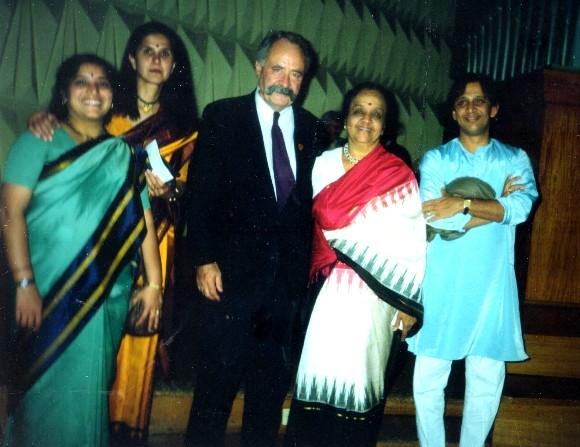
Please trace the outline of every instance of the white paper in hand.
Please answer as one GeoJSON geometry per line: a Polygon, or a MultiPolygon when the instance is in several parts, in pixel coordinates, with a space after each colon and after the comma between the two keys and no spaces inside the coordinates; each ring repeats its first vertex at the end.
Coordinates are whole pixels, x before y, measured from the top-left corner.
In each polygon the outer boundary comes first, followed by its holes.
{"type": "Polygon", "coordinates": [[[162,160],[156,140],[154,138],[150,143],[146,145],[145,149],[148,155],[150,164],[153,172],[165,183],[173,180],[173,176],[162,160]]]}

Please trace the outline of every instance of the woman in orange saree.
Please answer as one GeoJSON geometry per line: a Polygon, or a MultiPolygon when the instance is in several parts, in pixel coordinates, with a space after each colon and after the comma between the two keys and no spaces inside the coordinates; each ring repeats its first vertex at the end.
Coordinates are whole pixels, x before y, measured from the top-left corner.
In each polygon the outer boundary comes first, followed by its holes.
{"type": "MultiPolygon", "coordinates": [[[[165,184],[152,172],[146,172],[147,183],[152,196],[151,201],[161,256],[164,292],[164,322],[168,323],[172,300],[175,247],[181,214],[180,199],[186,180],[189,161],[197,135],[197,121],[193,94],[191,69],[186,49],[182,41],[173,30],[158,22],[149,22],[134,29],[128,41],[121,66],[121,93],[115,107],[116,112],[107,128],[112,135],[121,135],[131,146],[143,146],[156,139],[162,157],[175,177],[175,181],[165,184]]],[[[156,359],[160,353],[166,358],[163,339],[170,329],[166,323],[164,333],[147,336],[124,335],[117,358],[117,374],[110,396],[110,418],[113,436],[121,439],[124,445],[132,441],[141,442],[147,438],[153,391],[153,382],[156,359]]]]}

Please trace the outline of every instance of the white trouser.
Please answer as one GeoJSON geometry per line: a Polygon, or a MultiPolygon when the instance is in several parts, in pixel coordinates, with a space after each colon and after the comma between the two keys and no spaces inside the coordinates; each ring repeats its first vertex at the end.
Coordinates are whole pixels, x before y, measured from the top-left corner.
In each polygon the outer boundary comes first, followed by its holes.
{"type": "MultiPolygon", "coordinates": [[[[499,405],[505,377],[505,362],[484,357],[468,356],[465,360],[465,366],[466,386],[460,440],[460,447],[478,447],[483,445],[495,418],[499,405]]],[[[419,440],[422,447],[445,447],[445,433],[443,421],[445,403],[444,390],[447,384],[452,361],[423,356],[417,356],[415,365],[413,383],[413,390],[416,412],[416,420],[419,440]]]]}

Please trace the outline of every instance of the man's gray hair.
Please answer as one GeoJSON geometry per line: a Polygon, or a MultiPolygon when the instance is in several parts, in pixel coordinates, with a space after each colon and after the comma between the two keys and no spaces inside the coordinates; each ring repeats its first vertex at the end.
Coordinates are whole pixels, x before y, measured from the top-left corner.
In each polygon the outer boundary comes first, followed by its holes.
{"type": "Polygon", "coordinates": [[[313,64],[315,57],[315,53],[311,44],[309,41],[299,34],[290,31],[272,30],[262,40],[258,47],[256,55],[256,61],[262,65],[263,65],[273,44],[280,40],[285,39],[299,47],[305,59],[305,74],[307,74],[313,64]]]}

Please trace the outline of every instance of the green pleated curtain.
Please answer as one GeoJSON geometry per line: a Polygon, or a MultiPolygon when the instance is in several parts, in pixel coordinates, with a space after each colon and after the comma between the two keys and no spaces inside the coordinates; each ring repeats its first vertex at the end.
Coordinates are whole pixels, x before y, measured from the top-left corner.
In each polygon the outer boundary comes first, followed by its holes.
{"type": "Polygon", "coordinates": [[[3,165],[8,147],[25,126],[27,118],[31,112],[45,107],[49,99],[56,69],[65,58],[77,52],[94,52],[118,65],[129,34],[135,26],[152,19],[163,21],[175,29],[185,42],[192,64],[197,103],[200,110],[211,101],[248,92],[255,87],[254,50],[263,35],[270,29],[286,29],[301,33],[312,42],[319,55],[320,70],[311,83],[304,106],[319,117],[325,111],[339,108],[344,92],[358,82],[365,80],[378,81],[394,92],[399,102],[404,131],[398,140],[416,159],[427,149],[441,142],[442,129],[434,113],[434,107],[442,101],[449,87],[449,70],[451,55],[448,43],[453,29],[455,0],[290,0],[0,0],[0,164],[3,165]]]}

